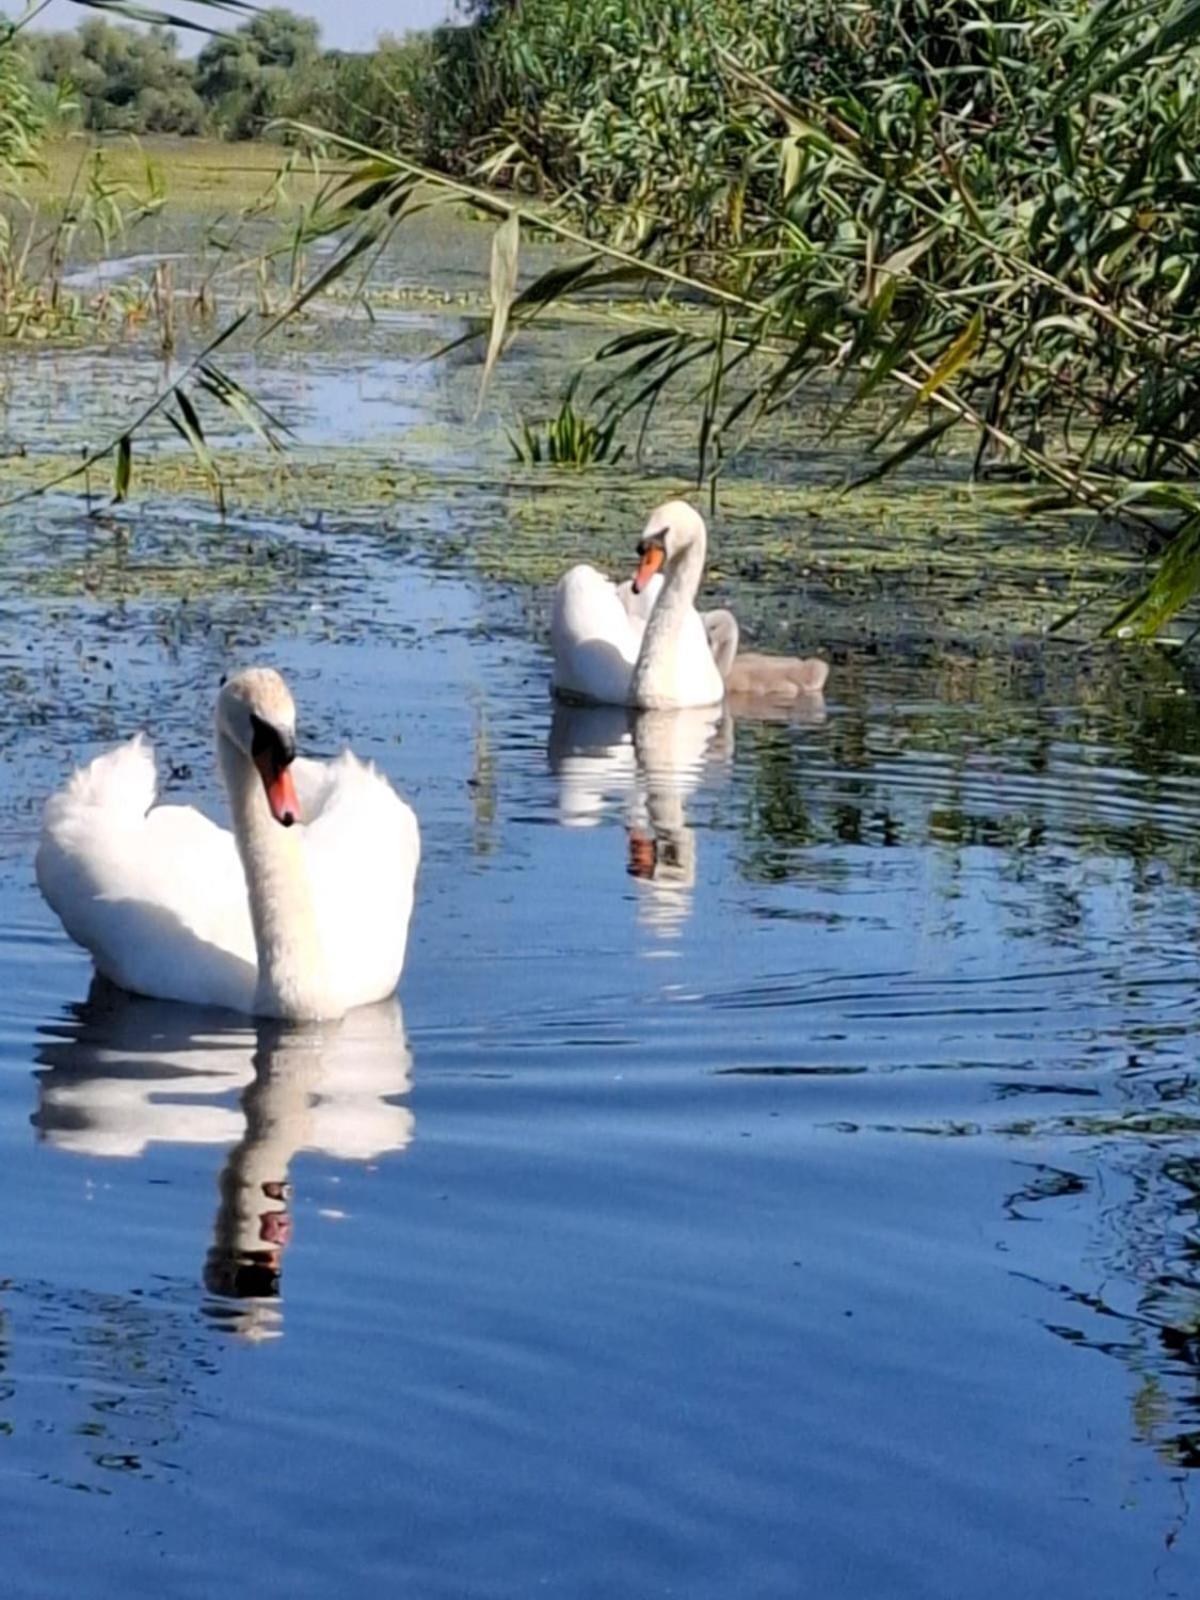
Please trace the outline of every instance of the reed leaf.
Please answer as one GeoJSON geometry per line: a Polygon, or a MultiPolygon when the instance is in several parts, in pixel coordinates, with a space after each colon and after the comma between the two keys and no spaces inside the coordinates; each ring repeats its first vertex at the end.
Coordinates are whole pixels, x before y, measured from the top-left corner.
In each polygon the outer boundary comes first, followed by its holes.
{"type": "Polygon", "coordinates": [[[481,406],[497,361],[503,347],[510,311],[516,298],[520,236],[520,215],[514,209],[495,231],[492,242],[490,278],[491,324],[480,389],[479,408],[481,406]]]}

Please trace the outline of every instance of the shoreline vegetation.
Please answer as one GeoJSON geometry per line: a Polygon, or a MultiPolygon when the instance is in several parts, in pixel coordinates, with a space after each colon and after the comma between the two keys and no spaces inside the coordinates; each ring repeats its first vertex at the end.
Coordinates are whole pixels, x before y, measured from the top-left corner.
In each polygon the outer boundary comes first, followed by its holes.
{"type": "Polygon", "coordinates": [[[132,35],[106,18],[89,18],[74,35],[0,38],[0,72],[10,89],[0,165],[28,165],[46,128],[72,118],[90,127],[262,134],[322,149],[350,168],[306,220],[306,239],[332,242],[280,316],[365,270],[410,220],[441,202],[495,217],[491,317],[468,335],[485,345],[484,386],[514,332],[580,297],[638,296],[642,311],[575,378],[541,439],[513,430],[530,463],[575,449],[636,452],[649,419],[667,394],[694,417],[697,488],[712,494],[754,430],[800,409],[815,390],[837,397],[831,430],[883,409],[860,481],[879,478],[925,455],[965,456],[969,477],[1021,482],[1040,503],[1079,507],[1146,556],[1151,574],[1106,615],[1109,634],[1153,637],[1200,589],[1200,225],[1193,168],[1200,141],[1200,9],[1187,0],[991,0],[804,0],[476,0],[460,24],[354,56],[320,51],[315,26],[272,9],[208,40],[192,64],[181,59],[162,29],[132,35]],[[574,254],[518,290],[524,242],[550,235],[574,254]]]}

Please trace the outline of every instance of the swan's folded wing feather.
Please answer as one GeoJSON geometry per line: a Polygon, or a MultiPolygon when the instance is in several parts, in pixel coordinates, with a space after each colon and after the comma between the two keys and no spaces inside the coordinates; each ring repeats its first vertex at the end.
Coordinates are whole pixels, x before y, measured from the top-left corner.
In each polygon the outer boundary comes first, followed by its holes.
{"type": "Polygon", "coordinates": [[[155,806],[156,776],[152,749],[140,735],[79,769],[46,806],[36,865],[39,886],[71,937],[91,952],[99,971],[123,987],[160,998],[240,1007],[255,986],[255,955],[244,879],[232,836],[190,807],[155,806]]]}
{"type": "Polygon", "coordinates": [[[334,991],[347,1009],[384,998],[394,990],[404,963],[420,847],[416,815],[378,770],[347,752],[330,764],[299,760],[293,765],[302,817],[311,818],[305,824],[306,855],[334,991]]]}
{"type": "Polygon", "coordinates": [[[553,683],[558,692],[597,703],[627,704],[632,674],[644,630],[644,618],[634,616],[611,581],[590,565],[578,564],[562,576],[554,592],[551,619],[551,637],[554,660],[553,683]]]}

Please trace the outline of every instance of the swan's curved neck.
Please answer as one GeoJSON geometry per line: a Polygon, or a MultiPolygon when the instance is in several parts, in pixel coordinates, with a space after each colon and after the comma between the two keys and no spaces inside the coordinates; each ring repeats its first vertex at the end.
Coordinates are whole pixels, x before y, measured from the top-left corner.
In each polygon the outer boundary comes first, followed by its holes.
{"type": "Polygon", "coordinates": [[[264,1014],[292,1018],[316,1018],[326,1013],[327,976],[314,899],[299,829],[283,827],[271,816],[260,776],[249,757],[224,734],[218,734],[218,760],[230,800],[236,842],[245,875],[258,961],[256,1009],[264,1014]]]}
{"type": "Polygon", "coordinates": [[[645,627],[632,682],[634,700],[637,705],[654,704],[658,685],[669,676],[683,625],[694,603],[702,578],[706,552],[706,539],[703,531],[697,531],[665,569],[662,588],[645,627]]]}

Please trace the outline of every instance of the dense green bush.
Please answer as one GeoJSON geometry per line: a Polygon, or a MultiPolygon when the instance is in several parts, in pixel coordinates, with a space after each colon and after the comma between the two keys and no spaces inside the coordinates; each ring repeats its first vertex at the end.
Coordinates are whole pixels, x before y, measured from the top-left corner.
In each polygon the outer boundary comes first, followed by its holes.
{"type": "Polygon", "coordinates": [[[191,64],[178,56],[175,34],[159,26],[142,31],[114,25],[101,18],[89,18],[76,31],[52,33],[30,31],[20,36],[22,52],[34,77],[49,92],[68,84],[84,127],[99,131],[198,133],[205,125],[206,109],[193,84],[191,64]]]}
{"type": "Polygon", "coordinates": [[[1192,0],[750,0],[500,0],[480,6],[472,28],[433,36],[430,72],[395,130],[393,147],[459,174],[467,172],[553,197],[598,244],[634,251],[653,273],[668,268],[723,311],[719,330],[646,330],[613,346],[626,377],[605,387],[617,406],[652,404],[664,385],[682,376],[698,410],[702,471],[712,466],[734,426],[781,405],[816,376],[842,383],[849,403],[905,389],[878,441],[892,440],[883,468],[937,442],[957,423],[975,431],[978,465],[1016,466],[1108,511],[1134,497],[1148,538],[1181,529],[1180,558],[1146,608],[1122,621],[1151,625],[1200,575],[1200,504],[1178,481],[1200,479],[1200,223],[1195,152],[1200,145],[1200,5],[1192,0]],[[1151,500],[1137,484],[1168,478],[1176,485],[1151,500]]]}
{"type": "MultiPolygon", "coordinates": [[[[967,399],[1030,442],[1041,440],[1054,410],[1069,459],[1144,474],[1200,471],[1192,441],[1200,425],[1200,209],[1195,203],[1194,153],[1200,141],[1200,9],[1183,0],[1048,4],[1040,0],[554,0],[490,6],[472,31],[472,47],[485,69],[442,159],[454,168],[492,156],[495,175],[533,176],[549,191],[569,198],[598,238],[648,242],[651,256],[683,263],[771,311],[764,326],[817,329],[796,372],[839,351],[867,361],[889,350],[933,367],[961,340],[953,373],[967,399]]],[[[462,44],[434,63],[455,87],[462,44]]],[[[456,98],[435,81],[425,91],[433,105],[456,98]]]]}
{"type": "MultiPolygon", "coordinates": [[[[259,137],[270,123],[282,117],[315,121],[363,138],[420,126],[425,115],[419,87],[431,64],[426,40],[382,40],[378,51],[360,55],[320,51],[318,25],[281,7],[256,13],[235,31],[213,34],[194,61],[179,56],[176,34],[163,26],[137,29],[92,16],[74,30],[47,33],[28,28],[14,37],[6,56],[9,74],[20,72],[22,81],[46,107],[65,89],[84,129],[102,132],[208,134],[235,139],[259,137]]],[[[13,103],[10,90],[2,104],[13,103]]]]}
{"type": "Polygon", "coordinates": [[[195,66],[195,90],[210,109],[215,130],[231,138],[251,138],[275,117],[294,113],[305,104],[305,92],[317,69],[319,57],[319,29],[316,23],[278,7],[258,13],[234,33],[214,35],[201,50],[195,66]]]}

